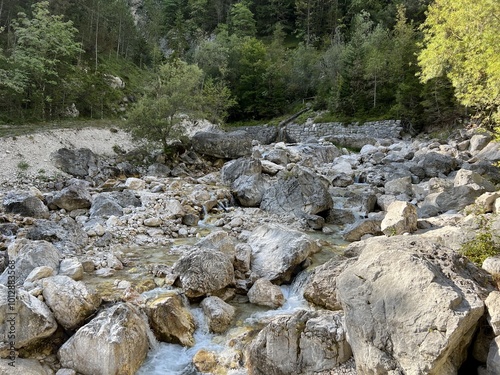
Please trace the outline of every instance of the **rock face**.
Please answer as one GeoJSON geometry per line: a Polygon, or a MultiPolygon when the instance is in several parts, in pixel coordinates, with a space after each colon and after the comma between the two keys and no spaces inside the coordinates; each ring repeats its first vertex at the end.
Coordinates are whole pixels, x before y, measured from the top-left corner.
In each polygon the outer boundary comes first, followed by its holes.
{"type": "Polygon", "coordinates": [[[219,291],[234,282],[234,270],[231,257],[219,251],[208,249],[193,248],[193,249],[181,257],[174,265],[174,273],[179,275],[177,282],[178,286],[184,290],[187,297],[192,298],[200,297],[213,292],[219,291]]]}
{"type": "Polygon", "coordinates": [[[62,366],[76,371],[84,375],[134,375],[147,355],[149,345],[148,338],[148,332],[149,328],[145,320],[134,306],[124,303],[119,303],[99,313],[97,317],[81,328],[59,349],[58,356],[62,366]]]}
{"type": "Polygon", "coordinates": [[[228,304],[218,297],[212,296],[204,299],[201,304],[204,313],[207,318],[209,327],[211,331],[217,333],[221,333],[225,331],[230,325],[234,317],[235,313],[235,308],[228,304]]]}
{"type": "Polygon", "coordinates": [[[486,293],[475,280],[479,280],[484,274],[469,262],[453,251],[417,236],[372,238],[357,244],[361,253],[358,261],[341,273],[337,280],[338,296],[345,313],[345,321],[358,372],[374,374],[400,373],[417,374],[455,374],[467,355],[467,348],[470,343],[478,322],[484,311],[484,305],[479,295],[486,293]]]}
{"type": "Polygon", "coordinates": [[[49,215],[47,206],[36,196],[29,192],[17,191],[10,191],[5,197],[3,201],[3,205],[6,212],[17,214],[28,217],[41,218],[45,218],[49,215]]]}
{"type": "Polygon", "coordinates": [[[42,283],[43,289],[43,295],[47,304],[54,313],[56,320],[67,330],[74,330],[80,326],[84,320],[94,312],[99,306],[101,302],[100,296],[94,291],[89,289],[81,282],[74,281],[71,277],[58,275],[44,279],[42,283]]]}
{"type": "Polygon", "coordinates": [[[9,336],[15,333],[15,348],[20,349],[37,343],[41,340],[50,336],[57,328],[57,324],[52,313],[46,305],[33,296],[21,289],[16,289],[16,306],[13,310],[13,305],[9,303],[9,297],[13,297],[9,294],[9,290],[6,286],[0,285],[0,357],[4,358],[9,355],[10,343],[9,336]]]}
{"type": "Polygon", "coordinates": [[[250,375],[286,375],[311,374],[332,369],[339,364],[348,360],[352,355],[343,326],[343,316],[341,312],[319,311],[307,311],[301,310],[290,316],[286,316],[275,319],[264,328],[250,345],[248,351],[248,366],[250,375]]]}
{"type": "Polygon", "coordinates": [[[251,270],[260,277],[265,278],[277,284],[284,282],[290,281],[293,273],[299,268],[301,263],[305,260],[312,254],[320,250],[318,245],[301,232],[290,230],[280,225],[272,225],[270,224],[261,226],[254,230],[249,238],[248,243],[252,247],[251,264],[251,270]]]}
{"type": "MultiPolygon", "coordinates": [[[[55,270],[58,269],[60,258],[60,254],[56,248],[51,243],[44,241],[35,241],[21,240],[19,246],[15,260],[16,287],[22,285],[28,276],[34,268],[42,266],[48,266],[55,270]]],[[[8,277],[8,270],[5,270],[0,277],[0,284],[7,285],[8,277]]]]}
{"type": "Polygon", "coordinates": [[[278,179],[264,192],[261,205],[261,209],[276,213],[296,213],[300,217],[302,213],[311,214],[318,214],[326,211],[333,207],[333,202],[328,190],[328,181],[313,172],[307,168],[296,166],[290,171],[283,171],[277,174],[278,179]]]}
{"type": "Polygon", "coordinates": [[[217,132],[201,132],[194,135],[192,141],[194,150],[199,153],[205,155],[219,158],[234,159],[250,155],[252,148],[252,138],[244,131],[236,131],[234,132],[223,133],[217,132]]]}
{"type": "Polygon", "coordinates": [[[147,302],[145,310],[150,322],[151,327],[158,340],[166,342],[175,343],[190,347],[194,345],[195,341],[193,336],[195,328],[195,321],[188,307],[188,302],[178,293],[174,292],[155,298],[147,302]]]}

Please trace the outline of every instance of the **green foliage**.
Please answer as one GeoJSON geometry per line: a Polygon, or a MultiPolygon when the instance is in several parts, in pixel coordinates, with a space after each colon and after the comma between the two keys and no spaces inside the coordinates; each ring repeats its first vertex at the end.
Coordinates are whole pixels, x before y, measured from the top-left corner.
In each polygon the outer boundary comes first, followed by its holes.
{"type": "Polygon", "coordinates": [[[437,0],[429,9],[426,20],[423,25],[424,37],[423,48],[419,56],[419,63],[422,68],[421,78],[424,82],[437,77],[445,76],[449,78],[454,88],[456,97],[462,105],[477,108],[479,117],[486,121],[500,124],[500,23],[498,18],[500,13],[500,2],[493,0],[437,0]]]}
{"type": "Polygon", "coordinates": [[[463,255],[480,267],[486,258],[500,254],[500,246],[495,239],[494,233],[492,232],[490,224],[486,216],[482,215],[477,216],[479,227],[479,229],[476,234],[475,238],[463,244],[461,248],[461,251],[463,255]]]}
{"type": "Polygon", "coordinates": [[[256,27],[253,13],[251,11],[244,2],[240,2],[235,4],[231,7],[230,16],[230,29],[231,33],[239,37],[244,37],[246,36],[251,37],[255,36],[256,32],[256,27]]]}
{"type": "Polygon", "coordinates": [[[17,164],[17,168],[21,170],[21,171],[25,171],[29,169],[30,166],[29,163],[24,160],[21,161],[17,164]]]}
{"type": "Polygon", "coordinates": [[[33,5],[32,10],[33,18],[28,18],[27,14],[21,13],[11,23],[15,39],[15,45],[9,57],[3,60],[7,69],[0,69],[0,76],[5,79],[0,81],[1,95],[8,101],[12,94],[11,106],[18,107],[17,110],[26,109],[33,119],[45,119],[60,111],[71,102],[72,87],[71,76],[74,71],[74,59],[81,50],[80,45],[75,39],[77,31],[71,21],[63,21],[63,17],[50,14],[47,0],[33,5]]]}
{"type": "Polygon", "coordinates": [[[183,119],[199,119],[205,116],[204,111],[213,119],[224,120],[228,106],[232,104],[227,88],[221,83],[216,83],[208,80],[203,88],[203,71],[195,65],[189,64],[180,60],[175,60],[159,67],[158,73],[149,83],[147,91],[130,112],[128,122],[128,128],[135,137],[161,143],[164,153],[169,154],[169,142],[173,139],[179,139],[184,131],[182,124],[183,119]]]}

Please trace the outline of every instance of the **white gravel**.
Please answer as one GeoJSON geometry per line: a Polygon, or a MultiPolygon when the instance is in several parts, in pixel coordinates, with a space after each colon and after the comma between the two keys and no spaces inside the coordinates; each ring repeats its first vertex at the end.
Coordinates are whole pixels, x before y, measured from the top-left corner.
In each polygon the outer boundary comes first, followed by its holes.
{"type": "Polygon", "coordinates": [[[52,130],[29,135],[0,138],[0,185],[12,185],[21,180],[34,179],[44,176],[48,177],[63,173],[52,165],[50,154],[61,148],[77,149],[82,148],[87,148],[99,155],[114,155],[113,146],[119,146],[122,150],[129,151],[134,148],[134,144],[129,134],[123,131],[112,132],[110,128],[84,128],[80,129],[68,129],[52,130]]]}

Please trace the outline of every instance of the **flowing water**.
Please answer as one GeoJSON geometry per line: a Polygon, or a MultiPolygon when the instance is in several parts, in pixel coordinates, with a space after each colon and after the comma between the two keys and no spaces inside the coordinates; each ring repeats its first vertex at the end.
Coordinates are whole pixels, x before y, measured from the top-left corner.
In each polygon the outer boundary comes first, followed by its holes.
{"type": "MultiPolygon", "coordinates": [[[[137,374],[142,375],[192,375],[197,373],[192,364],[192,358],[199,350],[203,349],[217,353],[223,351],[226,347],[224,343],[228,342],[230,338],[236,336],[240,333],[263,324],[274,317],[285,314],[289,314],[300,309],[313,309],[303,297],[303,291],[307,277],[313,268],[340,254],[345,244],[340,238],[339,234],[327,235],[317,232],[310,232],[309,235],[322,243],[322,252],[313,255],[311,266],[299,274],[290,285],[282,285],[281,289],[285,297],[285,304],[277,309],[271,309],[249,303],[243,300],[236,300],[229,302],[236,308],[235,324],[225,335],[221,336],[210,333],[201,308],[192,306],[191,310],[195,318],[197,326],[195,333],[195,345],[190,349],[177,344],[161,343],[149,352],[147,359],[137,374]]],[[[144,293],[145,297],[152,297],[151,293],[161,293],[161,288],[155,291],[144,293]]],[[[241,370],[235,373],[242,374],[241,370]]]]}

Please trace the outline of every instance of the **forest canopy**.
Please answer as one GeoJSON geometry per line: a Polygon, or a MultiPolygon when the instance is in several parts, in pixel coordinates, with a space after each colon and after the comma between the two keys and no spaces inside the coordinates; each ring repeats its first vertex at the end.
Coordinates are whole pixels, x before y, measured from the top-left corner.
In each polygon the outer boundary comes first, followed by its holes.
{"type": "Polygon", "coordinates": [[[205,93],[204,100],[191,107],[205,108],[195,112],[216,121],[263,121],[297,112],[307,105],[326,112],[325,120],[360,121],[371,119],[398,118],[417,129],[426,125],[459,123],[472,114],[489,125],[499,124],[500,57],[499,2],[495,0],[252,0],[54,0],[37,2],[33,0],[0,0],[0,122],[41,121],[64,117],[73,103],[82,117],[127,116],[130,106],[142,107],[151,101],[154,84],[174,62],[197,70],[196,93],[205,93]],[[118,76],[124,85],[109,84],[118,76]]]}

